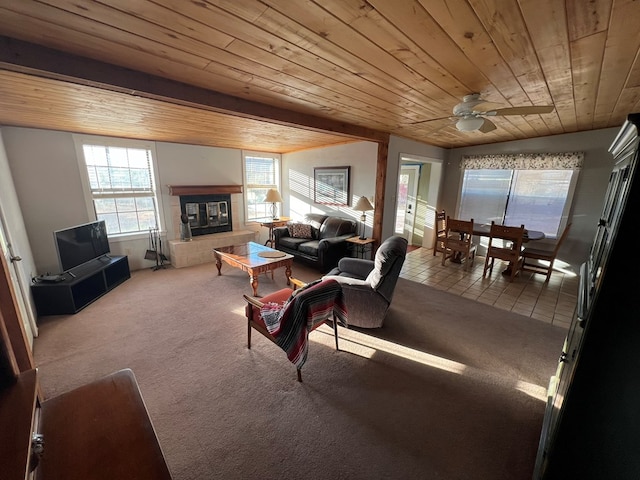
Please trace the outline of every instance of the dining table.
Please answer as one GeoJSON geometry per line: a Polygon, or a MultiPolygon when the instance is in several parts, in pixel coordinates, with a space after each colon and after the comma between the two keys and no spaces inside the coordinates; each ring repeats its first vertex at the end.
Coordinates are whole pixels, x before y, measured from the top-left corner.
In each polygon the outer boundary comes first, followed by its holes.
{"type": "MultiPolygon", "coordinates": [[[[474,235],[481,236],[489,237],[490,235],[491,223],[475,223],[474,221],[473,230],[474,235]]],[[[530,241],[534,241],[541,240],[545,238],[544,232],[535,230],[529,230],[525,229],[523,243],[530,241]]]]}
{"type": "MultiPolygon", "coordinates": [[[[476,236],[480,236],[489,237],[490,235],[491,223],[478,223],[474,222],[473,227],[473,234],[476,236]]],[[[525,229],[525,235],[524,233],[523,243],[534,241],[541,240],[545,238],[544,232],[535,230],[531,230],[525,229]]],[[[457,252],[451,260],[452,262],[457,263],[462,263],[464,260],[461,255],[457,252]]],[[[510,274],[509,266],[502,274],[510,274]]]]}

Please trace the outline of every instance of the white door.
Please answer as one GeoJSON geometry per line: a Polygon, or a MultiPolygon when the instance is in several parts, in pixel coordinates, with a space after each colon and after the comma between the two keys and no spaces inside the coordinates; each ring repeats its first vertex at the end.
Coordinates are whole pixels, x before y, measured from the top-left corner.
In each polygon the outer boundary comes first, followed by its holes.
{"type": "Polygon", "coordinates": [[[419,165],[402,165],[398,179],[398,194],[395,233],[402,236],[408,240],[410,245],[412,242],[412,238],[415,222],[418,180],[420,171],[419,165]]]}
{"type": "Polygon", "coordinates": [[[32,348],[33,337],[37,335],[37,325],[31,309],[27,307],[29,291],[28,285],[25,285],[21,279],[22,275],[20,264],[21,259],[17,250],[11,243],[6,231],[4,219],[1,208],[0,211],[0,247],[2,254],[5,258],[8,269],[15,294],[17,307],[24,326],[25,334],[32,348]]]}

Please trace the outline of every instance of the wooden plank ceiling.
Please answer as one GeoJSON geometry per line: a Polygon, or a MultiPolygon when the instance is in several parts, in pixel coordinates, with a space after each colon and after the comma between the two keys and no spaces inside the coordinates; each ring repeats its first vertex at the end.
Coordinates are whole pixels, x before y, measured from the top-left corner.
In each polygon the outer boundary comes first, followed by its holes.
{"type": "Polygon", "coordinates": [[[0,29],[5,53],[0,52],[0,124],[48,128],[87,133],[277,152],[287,152],[367,138],[379,141],[388,133],[447,148],[620,126],[629,112],[640,111],[640,4],[632,0],[285,0],[0,0],[0,29]],[[474,91],[497,107],[555,105],[552,114],[490,117],[498,128],[488,133],[458,131],[450,117],[454,106],[474,91]],[[160,95],[153,89],[131,89],[125,70],[144,75],[149,86],[163,79],[182,93],[174,98],[168,87],[160,95]],[[95,61],[102,68],[77,68],[78,56],[95,61]]]}

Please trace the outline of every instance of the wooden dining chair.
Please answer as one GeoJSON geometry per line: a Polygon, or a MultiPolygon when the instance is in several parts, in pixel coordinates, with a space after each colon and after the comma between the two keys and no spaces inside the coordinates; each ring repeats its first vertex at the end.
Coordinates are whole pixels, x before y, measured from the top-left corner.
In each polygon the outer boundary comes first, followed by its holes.
{"type": "Polygon", "coordinates": [[[521,270],[546,275],[545,283],[549,281],[557,254],[561,245],[567,236],[572,224],[568,223],[558,240],[555,244],[552,249],[548,249],[529,247],[525,247],[521,254],[523,259],[522,263],[521,270]]]}
{"type": "Polygon", "coordinates": [[[440,211],[436,211],[435,219],[435,223],[434,227],[435,233],[433,245],[433,255],[435,256],[437,252],[444,252],[444,240],[446,232],[446,221],[447,217],[444,209],[440,211]]]}
{"type": "Polygon", "coordinates": [[[485,261],[483,273],[483,278],[486,274],[487,270],[492,273],[495,258],[509,262],[510,276],[510,281],[513,281],[521,266],[521,252],[525,229],[523,224],[519,227],[499,225],[492,221],[490,229],[489,241],[485,261]]]}
{"type": "Polygon", "coordinates": [[[473,264],[475,257],[477,247],[473,242],[473,219],[468,220],[453,219],[447,216],[444,241],[444,252],[442,258],[443,267],[447,258],[455,259],[459,259],[465,263],[464,269],[468,270],[469,264],[473,264]]]}

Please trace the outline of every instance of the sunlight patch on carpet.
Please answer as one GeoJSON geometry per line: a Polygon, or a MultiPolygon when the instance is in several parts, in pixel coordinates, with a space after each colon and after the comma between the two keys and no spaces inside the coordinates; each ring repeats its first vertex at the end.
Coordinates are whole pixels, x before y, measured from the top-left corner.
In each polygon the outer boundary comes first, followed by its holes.
{"type": "MultiPolygon", "coordinates": [[[[485,382],[504,385],[515,389],[540,401],[547,402],[547,388],[527,382],[510,378],[500,374],[479,369],[454,361],[361,333],[356,331],[339,328],[339,342],[340,350],[371,359],[375,353],[381,352],[412,361],[434,368],[485,382]]],[[[333,335],[333,328],[323,325],[310,334],[309,340],[335,349],[335,341],[333,335]]]]}

